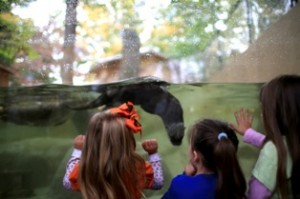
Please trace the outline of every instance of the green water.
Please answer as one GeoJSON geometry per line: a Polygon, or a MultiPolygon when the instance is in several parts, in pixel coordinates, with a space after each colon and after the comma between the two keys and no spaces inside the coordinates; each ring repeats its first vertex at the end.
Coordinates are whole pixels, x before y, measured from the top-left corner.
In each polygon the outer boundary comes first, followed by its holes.
{"type": "MultiPolygon", "coordinates": [[[[53,199],[80,198],[80,194],[75,192],[65,190],[62,185],[62,179],[64,175],[66,163],[70,156],[73,138],[78,134],[83,133],[89,116],[94,109],[76,110],[72,108],[83,107],[101,95],[103,86],[81,86],[77,87],[57,85],[48,85],[36,87],[0,89],[0,195],[0,199],[13,198],[49,198],[53,199]]],[[[255,118],[253,127],[262,132],[262,127],[259,117],[260,113],[258,99],[260,84],[186,84],[170,85],[160,82],[153,82],[149,81],[145,84],[156,84],[164,88],[179,100],[183,109],[184,124],[187,130],[192,123],[201,118],[215,118],[231,122],[236,122],[232,113],[242,107],[248,108],[254,113],[255,118]]],[[[142,136],[136,135],[139,154],[145,155],[140,146],[141,141],[148,138],[157,138],[159,145],[159,152],[163,160],[163,167],[165,178],[165,185],[163,189],[158,191],[145,191],[147,198],[159,198],[167,189],[172,178],[181,172],[187,161],[187,138],[184,137],[181,146],[173,146],[168,137],[161,118],[154,114],[149,113],[137,106],[142,118],[143,132],[142,136]]],[[[250,176],[250,172],[258,153],[257,149],[245,144],[241,140],[238,155],[247,180],[250,176]]],[[[125,87],[130,86],[132,81],[121,85],[125,87]]],[[[103,87],[119,85],[114,83],[103,87]]]]}

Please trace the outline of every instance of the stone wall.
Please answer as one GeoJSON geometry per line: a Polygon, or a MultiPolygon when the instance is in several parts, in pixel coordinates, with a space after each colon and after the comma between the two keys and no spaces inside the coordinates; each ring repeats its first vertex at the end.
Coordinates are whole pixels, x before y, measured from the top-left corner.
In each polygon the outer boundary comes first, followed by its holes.
{"type": "Polygon", "coordinates": [[[231,58],[225,65],[223,69],[214,73],[208,80],[210,82],[265,82],[281,74],[300,74],[300,6],[299,4],[292,9],[276,23],[274,24],[259,37],[256,42],[249,47],[244,53],[231,58]]]}

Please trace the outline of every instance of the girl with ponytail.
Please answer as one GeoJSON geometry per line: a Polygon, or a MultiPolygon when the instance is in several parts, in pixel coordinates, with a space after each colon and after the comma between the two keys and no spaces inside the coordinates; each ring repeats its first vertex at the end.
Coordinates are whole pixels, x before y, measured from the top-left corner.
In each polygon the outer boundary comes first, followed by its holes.
{"type": "Polygon", "coordinates": [[[246,182],[237,158],[237,151],[239,142],[235,133],[229,126],[227,123],[217,120],[209,119],[205,119],[195,123],[189,130],[189,162],[184,172],[173,179],[169,188],[162,198],[163,199],[227,199],[241,199],[245,198],[246,182]]]}

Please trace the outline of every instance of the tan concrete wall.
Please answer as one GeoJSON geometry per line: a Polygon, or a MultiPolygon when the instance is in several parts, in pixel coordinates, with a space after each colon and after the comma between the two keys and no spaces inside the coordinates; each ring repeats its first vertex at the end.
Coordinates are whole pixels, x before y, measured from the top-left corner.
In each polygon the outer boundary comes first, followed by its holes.
{"type": "Polygon", "coordinates": [[[249,47],[243,54],[233,57],[226,63],[222,71],[218,71],[207,80],[210,82],[265,82],[281,74],[300,74],[300,6],[299,4],[291,10],[276,23],[270,26],[270,28],[261,35],[254,44],[249,47]]]}

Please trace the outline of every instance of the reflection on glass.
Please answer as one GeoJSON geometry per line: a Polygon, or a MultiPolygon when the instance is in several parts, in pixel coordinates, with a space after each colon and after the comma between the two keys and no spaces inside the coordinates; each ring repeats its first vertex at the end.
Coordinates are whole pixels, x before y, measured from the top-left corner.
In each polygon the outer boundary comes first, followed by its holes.
{"type": "MultiPolygon", "coordinates": [[[[177,83],[194,82],[220,82],[224,81],[239,82],[244,81],[237,78],[245,69],[261,67],[246,75],[254,77],[246,82],[263,82],[271,77],[254,78],[260,74],[257,70],[264,67],[266,71],[278,71],[269,69],[276,66],[265,66],[265,62],[270,63],[274,57],[280,57],[278,53],[283,53],[282,57],[289,57],[278,63],[282,69],[285,62],[292,62],[297,56],[290,53],[295,45],[294,41],[300,37],[294,34],[299,26],[298,20],[292,20],[298,17],[289,12],[299,13],[299,9],[295,2],[286,0],[266,1],[253,0],[249,1],[200,1],[187,0],[169,1],[100,1],[56,0],[50,5],[44,0],[36,0],[16,1],[7,1],[0,5],[1,12],[0,17],[1,28],[0,66],[13,71],[13,75],[9,73],[10,80],[9,85],[36,85],[53,83],[76,85],[113,82],[133,77],[154,76],[169,82],[177,83]],[[223,81],[223,75],[236,74],[227,79],[223,81]],[[283,48],[278,49],[270,44],[279,45],[283,48]],[[269,59],[259,59],[261,54],[269,59]],[[265,51],[273,52],[265,55],[265,51]],[[240,66],[240,62],[248,63],[240,66]],[[250,46],[250,52],[246,51],[250,46]]],[[[272,77],[279,73],[294,73],[298,71],[292,63],[287,70],[271,73],[272,77]]]]}
{"type": "MultiPolygon", "coordinates": [[[[144,153],[140,145],[141,141],[148,138],[157,138],[159,145],[159,152],[163,159],[166,186],[160,191],[145,191],[148,198],[159,198],[167,188],[171,178],[182,170],[187,160],[187,149],[188,143],[184,133],[192,123],[201,118],[216,118],[226,121],[234,122],[233,112],[242,107],[247,107],[255,114],[256,118],[254,128],[261,130],[261,124],[259,120],[259,114],[258,94],[261,84],[170,84],[154,79],[142,78],[118,83],[83,86],[48,85],[36,87],[28,87],[20,89],[1,89],[0,102],[0,129],[1,134],[0,139],[0,177],[0,198],[59,198],[80,197],[79,193],[67,191],[62,187],[62,180],[65,170],[66,163],[72,150],[72,142],[75,135],[84,133],[90,116],[95,112],[103,110],[106,106],[116,105],[128,100],[133,101],[142,117],[140,121],[143,127],[143,135],[136,135],[138,153],[144,153]]],[[[249,179],[251,167],[254,163],[258,151],[250,146],[240,142],[239,149],[239,157],[245,174],[249,179]]]]}
{"type": "MultiPolygon", "coordinates": [[[[249,0],[245,1],[233,0],[179,0],[161,1],[157,0],[145,1],[141,0],[129,1],[105,1],[51,0],[8,0],[0,2],[0,198],[47,198],[51,199],[80,198],[80,194],[63,189],[62,180],[66,163],[71,153],[73,136],[84,132],[90,115],[108,106],[128,100],[134,101],[142,117],[143,135],[135,137],[138,143],[147,138],[158,138],[160,154],[163,158],[166,186],[160,191],[145,191],[147,198],[159,198],[167,188],[172,177],[181,172],[187,160],[187,141],[184,133],[195,120],[207,117],[234,122],[233,112],[241,107],[248,107],[256,116],[254,129],[262,130],[258,94],[261,84],[278,74],[289,73],[300,74],[299,59],[300,7],[294,0],[249,0]]],[[[239,156],[246,178],[250,178],[250,170],[257,155],[256,150],[240,142],[239,156]]]]}

